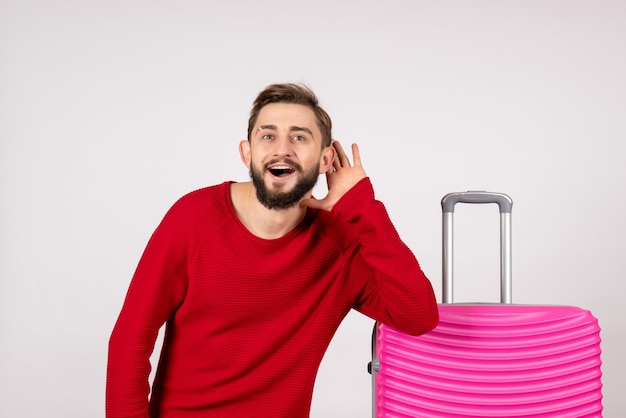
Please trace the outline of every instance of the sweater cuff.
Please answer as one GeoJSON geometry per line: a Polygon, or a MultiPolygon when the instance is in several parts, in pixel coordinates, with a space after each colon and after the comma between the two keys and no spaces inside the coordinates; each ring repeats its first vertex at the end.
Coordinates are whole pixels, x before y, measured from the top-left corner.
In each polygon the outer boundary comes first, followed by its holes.
{"type": "Polygon", "coordinates": [[[366,203],[374,202],[375,200],[374,190],[369,177],[365,177],[356,184],[342,196],[338,202],[334,205],[331,211],[334,214],[344,218],[350,219],[362,212],[366,203]]]}

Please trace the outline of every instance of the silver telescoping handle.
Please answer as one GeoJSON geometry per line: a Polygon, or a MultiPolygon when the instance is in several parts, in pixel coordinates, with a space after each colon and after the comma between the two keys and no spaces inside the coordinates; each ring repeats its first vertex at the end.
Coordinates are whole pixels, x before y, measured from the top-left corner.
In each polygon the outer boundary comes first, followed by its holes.
{"type": "Polygon", "coordinates": [[[507,194],[481,191],[462,192],[450,193],[443,197],[441,202],[443,213],[443,226],[442,283],[443,289],[442,302],[446,304],[453,303],[453,277],[454,273],[453,266],[453,243],[454,239],[453,230],[453,216],[456,203],[495,203],[499,205],[500,219],[500,258],[501,304],[512,304],[512,249],[511,226],[512,199],[507,194]]]}

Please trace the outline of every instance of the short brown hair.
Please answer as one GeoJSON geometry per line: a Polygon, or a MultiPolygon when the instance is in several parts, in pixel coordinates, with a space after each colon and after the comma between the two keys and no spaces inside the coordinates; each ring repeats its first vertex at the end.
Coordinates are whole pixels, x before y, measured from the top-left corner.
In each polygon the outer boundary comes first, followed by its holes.
{"type": "Polygon", "coordinates": [[[253,104],[250,115],[248,125],[248,140],[251,140],[252,131],[261,109],[265,106],[272,103],[286,103],[304,105],[312,109],[316,117],[319,128],[322,134],[322,146],[327,147],[331,145],[332,139],[332,123],[330,118],[326,111],[320,107],[317,97],[311,89],[304,85],[292,83],[285,83],[281,84],[272,84],[259,93],[253,104]]]}

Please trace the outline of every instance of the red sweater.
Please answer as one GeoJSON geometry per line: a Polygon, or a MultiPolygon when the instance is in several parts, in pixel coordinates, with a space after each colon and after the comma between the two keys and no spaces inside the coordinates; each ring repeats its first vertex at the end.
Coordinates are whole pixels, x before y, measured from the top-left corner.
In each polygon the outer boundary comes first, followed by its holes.
{"type": "Polygon", "coordinates": [[[413,254],[400,239],[382,204],[375,200],[370,180],[364,179],[345,195],[330,212],[311,210],[298,227],[281,238],[266,240],[252,235],[237,218],[230,197],[230,182],[202,189],[182,198],[172,207],[152,236],[139,263],[109,342],[106,400],[106,417],[159,417],[163,418],[206,417],[270,417],[299,418],[308,417],[316,373],[325,351],[339,324],[351,308],[410,334],[419,334],[431,330],[438,321],[436,301],[430,283],[421,270],[413,254]],[[167,322],[164,344],[150,400],[148,379],[150,368],[149,360],[160,327],[167,322]]]}

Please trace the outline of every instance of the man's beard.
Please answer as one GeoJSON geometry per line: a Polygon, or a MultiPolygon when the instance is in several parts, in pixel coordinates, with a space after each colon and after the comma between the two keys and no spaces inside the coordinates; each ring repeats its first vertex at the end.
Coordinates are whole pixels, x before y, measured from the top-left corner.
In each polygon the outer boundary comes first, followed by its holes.
{"type": "MultiPolygon", "coordinates": [[[[263,179],[263,172],[256,169],[253,163],[250,166],[250,175],[256,190],[256,195],[259,202],[269,209],[287,209],[297,205],[307,193],[311,191],[318,181],[319,174],[317,166],[305,173],[300,165],[291,161],[285,160],[285,162],[294,167],[300,176],[296,184],[291,191],[285,192],[278,191],[274,192],[267,189],[263,179]]],[[[280,161],[271,161],[264,166],[264,171],[267,171],[267,167],[280,161]]]]}

